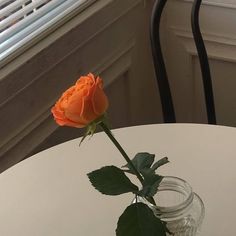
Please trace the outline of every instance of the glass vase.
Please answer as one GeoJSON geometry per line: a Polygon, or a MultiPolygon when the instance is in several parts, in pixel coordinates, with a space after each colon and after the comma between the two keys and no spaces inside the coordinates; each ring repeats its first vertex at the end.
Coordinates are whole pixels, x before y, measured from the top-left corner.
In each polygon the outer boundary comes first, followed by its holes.
{"type": "Polygon", "coordinates": [[[148,205],[153,211],[155,215],[163,221],[166,222],[168,230],[171,232],[166,235],[179,236],[196,236],[198,233],[203,220],[205,211],[203,203],[201,199],[197,194],[193,192],[191,186],[187,182],[182,179],[175,177],[168,176],[163,178],[163,179],[159,186],[157,193],[154,198],[156,205],[155,206],[142,197],[138,196],[135,198],[134,202],[142,202],[148,205]]]}

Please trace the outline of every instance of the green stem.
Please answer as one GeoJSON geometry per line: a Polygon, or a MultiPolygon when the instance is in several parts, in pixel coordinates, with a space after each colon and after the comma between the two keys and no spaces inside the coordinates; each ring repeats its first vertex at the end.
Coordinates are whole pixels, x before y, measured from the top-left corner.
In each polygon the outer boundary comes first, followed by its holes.
{"type": "MultiPolygon", "coordinates": [[[[100,122],[102,123],[99,123],[102,128],[107,135],[117,148],[125,159],[129,165],[130,167],[134,172],[137,177],[143,186],[143,182],[144,180],[143,178],[138,171],[124,150],[112,134],[110,130],[104,122],[100,122]]],[[[154,205],[156,205],[155,200],[151,197],[146,197],[147,200],[154,205]]]]}
{"type": "Polygon", "coordinates": [[[100,125],[104,131],[107,135],[117,148],[125,159],[130,167],[133,171],[141,183],[142,184],[144,180],[143,179],[143,178],[137,170],[135,166],[134,166],[132,162],[124,150],[112,134],[110,130],[106,125],[105,123],[101,122],[100,125]]]}

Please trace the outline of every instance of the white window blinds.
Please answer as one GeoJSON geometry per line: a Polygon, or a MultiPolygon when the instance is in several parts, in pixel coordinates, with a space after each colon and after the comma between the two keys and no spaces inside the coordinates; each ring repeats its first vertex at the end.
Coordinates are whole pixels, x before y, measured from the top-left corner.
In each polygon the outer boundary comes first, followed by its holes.
{"type": "Polygon", "coordinates": [[[0,0],[0,62],[30,41],[35,38],[43,32],[51,27],[61,20],[76,9],[77,9],[89,2],[93,2],[95,0],[0,0]]]}

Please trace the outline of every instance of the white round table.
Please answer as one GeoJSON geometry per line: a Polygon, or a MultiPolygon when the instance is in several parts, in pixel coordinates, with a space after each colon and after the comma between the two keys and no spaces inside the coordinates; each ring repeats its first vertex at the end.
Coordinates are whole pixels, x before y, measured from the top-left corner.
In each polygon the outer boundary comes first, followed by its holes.
{"type": "MultiPolygon", "coordinates": [[[[118,218],[134,197],[130,193],[113,197],[100,194],[91,185],[86,174],[105,165],[114,165],[121,166],[125,163],[122,157],[104,133],[94,134],[90,140],[86,139],[79,148],[79,139],[73,140],[48,149],[29,158],[4,172],[0,176],[0,236],[115,236],[116,225],[118,218]]],[[[236,204],[236,128],[218,126],[191,124],[158,124],[118,129],[113,132],[131,158],[138,152],[146,152],[155,153],[157,159],[167,156],[171,162],[162,167],[159,174],[177,176],[189,182],[195,192],[199,194],[205,203],[206,214],[201,233],[202,236],[236,236],[236,230],[235,222],[236,204]]]]}

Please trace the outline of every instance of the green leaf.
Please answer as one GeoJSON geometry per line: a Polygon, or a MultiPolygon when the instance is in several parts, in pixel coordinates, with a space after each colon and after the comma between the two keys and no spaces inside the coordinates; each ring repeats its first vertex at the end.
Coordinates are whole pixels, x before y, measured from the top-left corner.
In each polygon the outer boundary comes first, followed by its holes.
{"type": "MultiPolygon", "coordinates": [[[[158,175],[151,171],[149,171],[142,175],[144,176],[143,187],[141,191],[140,190],[139,195],[146,197],[153,197],[157,192],[159,185],[163,178],[163,176],[158,175]]],[[[150,170],[149,168],[148,170],[150,170]]],[[[144,173],[143,171],[142,173],[144,173]]]]}
{"type": "Polygon", "coordinates": [[[153,170],[155,170],[161,166],[166,164],[170,162],[169,161],[167,157],[165,157],[159,160],[154,164],[153,165],[151,168],[153,170]]]}
{"type": "Polygon", "coordinates": [[[105,166],[88,174],[90,181],[95,188],[102,193],[108,195],[117,195],[129,192],[137,193],[138,189],[138,187],[132,183],[122,170],[114,166],[105,166]]]}
{"type": "Polygon", "coordinates": [[[116,232],[116,236],[166,236],[165,227],[163,222],[155,216],[152,210],[146,205],[142,203],[135,203],[129,206],[128,206],[124,212],[120,217],[118,222],[116,232]]]}
{"type": "MultiPolygon", "coordinates": [[[[155,156],[156,155],[145,152],[142,152],[137,154],[136,154],[134,158],[131,160],[134,165],[139,172],[142,172],[140,171],[146,168],[150,168],[152,164],[154,161],[155,156]]],[[[133,170],[131,169],[129,164],[126,165],[122,167],[127,167],[130,169],[125,171],[128,172],[132,174],[134,174],[133,170]]]]}

